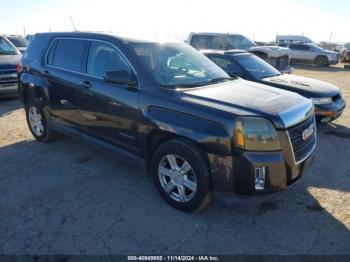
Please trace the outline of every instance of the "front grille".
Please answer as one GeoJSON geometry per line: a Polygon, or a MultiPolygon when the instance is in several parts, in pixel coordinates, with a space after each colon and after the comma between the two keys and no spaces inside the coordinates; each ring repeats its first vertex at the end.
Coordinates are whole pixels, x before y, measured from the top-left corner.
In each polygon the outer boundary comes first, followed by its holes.
{"type": "Polygon", "coordinates": [[[0,70],[0,85],[4,86],[7,85],[12,85],[17,82],[17,74],[16,69],[2,69],[4,70],[0,70]]]}
{"type": "Polygon", "coordinates": [[[17,69],[8,69],[4,70],[0,70],[0,76],[3,75],[5,75],[17,73],[16,70],[17,69]]]}
{"type": "Polygon", "coordinates": [[[309,118],[303,122],[295,126],[288,129],[288,133],[292,144],[295,161],[298,162],[302,160],[309,155],[314,148],[316,141],[316,129],[314,117],[309,118]],[[307,130],[312,124],[314,129],[314,133],[309,137],[305,140],[303,138],[303,131],[307,130]]]}

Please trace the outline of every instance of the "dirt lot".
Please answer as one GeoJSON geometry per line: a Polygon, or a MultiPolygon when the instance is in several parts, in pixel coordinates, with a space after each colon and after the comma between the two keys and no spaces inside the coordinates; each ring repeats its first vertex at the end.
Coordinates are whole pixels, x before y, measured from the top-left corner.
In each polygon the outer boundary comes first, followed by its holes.
{"type": "MultiPolygon", "coordinates": [[[[27,128],[23,112],[17,100],[0,100],[0,254],[350,254],[350,108],[348,107],[343,116],[333,124],[320,127],[318,131],[319,138],[314,165],[302,181],[296,186],[261,204],[245,207],[222,207],[216,203],[203,213],[197,214],[183,214],[169,207],[160,199],[149,176],[145,175],[137,168],[129,166],[104,152],[63,136],[49,144],[42,144],[34,141],[27,128]]],[[[350,104],[350,72],[338,67],[323,69],[312,67],[298,67],[295,73],[328,81],[340,86],[348,104],[350,104]]]]}

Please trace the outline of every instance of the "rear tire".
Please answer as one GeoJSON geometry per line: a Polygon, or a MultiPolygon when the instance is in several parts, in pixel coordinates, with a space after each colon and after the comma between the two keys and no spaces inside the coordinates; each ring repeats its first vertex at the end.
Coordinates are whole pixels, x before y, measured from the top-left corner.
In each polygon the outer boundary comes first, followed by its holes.
{"type": "Polygon", "coordinates": [[[48,123],[47,118],[41,106],[38,104],[34,102],[28,102],[25,106],[26,118],[29,129],[35,139],[41,142],[48,142],[54,139],[57,133],[56,131],[51,129],[48,123]]]}
{"type": "Polygon", "coordinates": [[[155,185],[160,195],[168,204],[177,209],[186,212],[193,212],[202,210],[209,206],[212,201],[210,178],[210,168],[205,154],[199,146],[191,142],[184,139],[176,139],[163,143],[157,150],[153,156],[151,166],[151,171],[155,185]]]}
{"type": "Polygon", "coordinates": [[[320,56],[321,57],[317,57],[315,61],[315,64],[320,67],[325,67],[329,66],[328,59],[326,57],[320,56]]]}

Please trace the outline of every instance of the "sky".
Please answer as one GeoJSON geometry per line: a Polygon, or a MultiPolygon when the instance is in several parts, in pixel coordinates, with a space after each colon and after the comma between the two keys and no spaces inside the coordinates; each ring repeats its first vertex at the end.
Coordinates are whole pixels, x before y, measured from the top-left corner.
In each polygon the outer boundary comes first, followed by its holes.
{"type": "Polygon", "coordinates": [[[0,0],[0,34],[33,34],[38,32],[59,31],[72,31],[73,27],[70,20],[71,16],[78,31],[108,31],[135,37],[151,36],[171,38],[185,39],[190,32],[222,32],[241,33],[256,41],[273,41],[277,34],[303,34],[316,42],[333,40],[331,42],[350,42],[350,0],[217,0],[79,0],[16,0],[15,2],[7,0],[0,0]]]}

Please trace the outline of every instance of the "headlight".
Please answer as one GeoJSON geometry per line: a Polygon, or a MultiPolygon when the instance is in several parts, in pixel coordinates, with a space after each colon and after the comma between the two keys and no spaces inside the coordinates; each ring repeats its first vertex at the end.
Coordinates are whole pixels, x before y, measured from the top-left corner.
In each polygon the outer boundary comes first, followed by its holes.
{"type": "Polygon", "coordinates": [[[269,120],[263,118],[257,117],[242,117],[237,120],[235,128],[235,133],[234,138],[236,147],[247,150],[256,151],[272,151],[281,150],[281,147],[277,132],[272,124],[269,120]]]}
{"type": "Polygon", "coordinates": [[[324,97],[320,98],[311,98],[311,99],[315,105],[326,104],[331,104],[333,101],[331,97],[324,97]]]}

